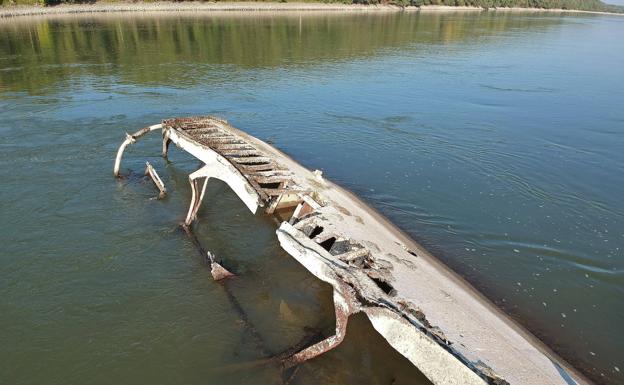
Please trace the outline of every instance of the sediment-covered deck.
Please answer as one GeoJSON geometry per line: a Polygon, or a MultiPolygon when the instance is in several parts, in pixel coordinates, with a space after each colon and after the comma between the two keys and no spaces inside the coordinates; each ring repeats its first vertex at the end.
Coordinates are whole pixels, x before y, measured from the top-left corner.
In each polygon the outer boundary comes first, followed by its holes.
{"type": "MultiPolygon", "coordinates": [[[[226,121],[212,117],[193,117],[165,120],[160,124],[147,127],[127,137],[118,152],[113,173],[119,177],[122,156],[126,147],[150,131],[161,130],[163,138],[162,156],[166,157],[171,142],[200,160],[204,165],[189,175],[192,193],[191,202],[183,225],[187,227],[195,220],[209,179],[216,178],[225,182],[254,214],[261,207],[268,214],[278,213],[283,220],[276,233],[282,247],[313,274],[333,287],[336,322],[335,335],[281,358],[284,367],[292,367],[336,347],[345,336],[349,315],[364,312],[374,327],[397,351],[408,359],[435,384],[583,384],[588,382],[527,332],[506,317],[472,288],[441,264],[425,250],[349,192],[323,178],[320,172],[306,169],[275,148],[229,125],[226,121]]],[[[148,172],[163,195],[166,190],[155,170],[148,165],[148,172]]],[[[227,277],[223,272],[214,277],[227,277]]]]}

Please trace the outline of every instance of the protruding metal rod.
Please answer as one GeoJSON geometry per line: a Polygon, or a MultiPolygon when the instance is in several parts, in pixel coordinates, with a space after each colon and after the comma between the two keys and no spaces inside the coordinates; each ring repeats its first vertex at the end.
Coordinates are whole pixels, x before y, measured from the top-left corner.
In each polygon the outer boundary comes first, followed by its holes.
{"type": "Polygon", "coordinates": [[[149,175],[156,186],[159,190],[159,194],[158,198],[161,199],[165,197],[166,195],[166,189],[161,179],[154,168],[153,167],[149,162],[146,162],[146,166],[145,175],[149,175]]]}
{"type": "Polygon", "coordinates": [[[168,149],[171,142],[171,140],[169,137],[169,131],[164,129],[163,134],[162,153],[162,157],[166,159],[168,159],[168,149]]]}
{"type": "Polygon", "coordinates": [[[192,215],[193,220],[197,218],[197,215],[200,207],[203,201],[208,181],[211,178],[207,177],[204,177],[203,184],[195,206],[194,211],[192,215]]]}
{"type": "Polygon", "coordinates": [[[283,364],[285,368],[289,368],[309,360],[331,350],[339,345],[344,339],[346,335],[348,321],[348,317],[353,313],[353,311],[348,299],[336,289],[333,293],[336,322],[335,334],[311,346],[300,351],[285,359],[284,358],[283,364]]]}
{"type": "Polygon", "coordinates": [[[192,193],[190,206],[185,221],[185,225],[188,226],[195,220],[198,211],[202,201],[205,194],[207,183],[209,178],[206,174],[205,166],[189,175],[189,180],[191,187],[191,193],[192,193]],[[200,191],[198,184],[198,180],[203,177],[204,179],[203,185],[200,191]]]}
{"type": "Polygon", "coordinates": [[[119,173],[121,162],[125,149],[129,144],[133,144],[138,139],[150,132],[162,128],[162,124],[157,124],[151,126],[145,127],[131,135],[126,132],[126,138],[119,148],[116,156],[113,173],[115,177],[119,177],[119,173]]]}
{"type": "Polygon", "coordinates": [[[196,178],[193,178],[193,174],[189,175],[189,180],[191,187],[191,201],[187,215],[184,223],[186,226],[190,226],[194,219],[195,208],[197,204],[197,200],[198,194],[197,187],[196,178]]]}

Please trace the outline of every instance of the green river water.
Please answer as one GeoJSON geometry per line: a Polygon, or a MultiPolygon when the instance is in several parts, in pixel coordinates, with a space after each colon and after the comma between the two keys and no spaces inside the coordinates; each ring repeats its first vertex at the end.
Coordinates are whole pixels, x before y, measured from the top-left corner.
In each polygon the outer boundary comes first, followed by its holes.
{"type": "Polygon", "coordinates": [[[199,240],[238,275],[222,285],[215,283],[190,241],[179,228],[190,198],[187,174],[198,167],[197,161],[173,148],[168,165],[161,159],[158,134],[147,138],[126,151],[123,181],[112,178],[113,158],[124,134],[172,116],[214,114],[285,151],[296,160],[357,193],[431,251],[571,363],[599,384],[624,383],[624,145],[624,20],[621,16],[489,13],[404,14],[206,14],[94,15],[0,20],[0,384],[427,384],[426,379],[378,335],[364,317],[354,317],[344,343],[336,350],[301,366],[297,373],[285,373],[263,358],[287,349],[312,332],[331,333],[334,324],[330,290],[278,247],[273,219],[251,214],[223,184],[211,182],[196,230],[199,240]],[[156,201],[154,187],[141,176],[146,159],[157,168],[171,195],[156,201]]]}

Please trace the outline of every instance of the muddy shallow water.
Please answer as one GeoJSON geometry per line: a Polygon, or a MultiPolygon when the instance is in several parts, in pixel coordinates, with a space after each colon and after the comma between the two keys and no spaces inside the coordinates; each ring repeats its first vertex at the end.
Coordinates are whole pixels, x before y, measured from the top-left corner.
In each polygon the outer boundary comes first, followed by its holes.
{"type": "Polygon", "coordinates": [[[212,181],[196,229],[200,241],[238,274],[223,285],[214,283],[191,243],[179,229],[190,195],[187,177],[198,162],[172,148],[171,164],[160,159],[157,134],[130,148],[123,163],[126,180],[112,179],[112,158],[125,133],[172,116],[213,113],[286,152],[307,167],[323,169],[326,176],[359,194],[475,285],[558,352],[600,383],[622,383],[624,310],[624,174],[624,42],[623,17],[489,14],[260,15],[219,17],[182,15],[138,16],[85,16],[0,20],[0,176],[2,181],[0,275],[0,381],[14,384],[142,382],[159,383],[245,383],[426,384],[426,379],[378,336],[363,316],[351,323],[344,344],[334,352],[305,364],[295,373],[284,373],[263,358],[283,351],[312,333],[332,333],[331,289],[315,279],[278,247],[271,218],[251,214],[225,186],[212,181]],[[142,176],[145,159],[155,165],[171,194],[163,201],[151,199],[157,192],[142,176]]]}

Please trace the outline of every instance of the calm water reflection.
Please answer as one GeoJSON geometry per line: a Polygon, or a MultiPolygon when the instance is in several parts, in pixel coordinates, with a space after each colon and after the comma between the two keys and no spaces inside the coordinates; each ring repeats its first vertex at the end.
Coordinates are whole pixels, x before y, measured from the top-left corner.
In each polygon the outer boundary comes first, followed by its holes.
{"type": "MultiPolygon", "coordinates": [[[[178,153],[168,166],[159,159],[157,138],[133,147],[124,166],[138,172],[146,158],[156,165],[173,194],[163,202],[150,200],[154,189],[137,175],[117,184],[111,177],[112,158],[123,133],[170,116],[213,113],[274,144],[304,164],[353,189],[463,275],[537,335],[599,382],[622,383],[624,325],[624,205],[620,199],[624,194],[624,45],[624,18],[567,16],[491,14],[435,14],[204,16],[172,15],[74,17],[0,20],[0,177],[2,181],[0,276],[1,379],[11,383],[123,382],[182,383],[282,383],[284,376],[277,368],[259,361],[266,352],[278,352],[303,338],[308,327],[330,333],[333,324],[329,289],[305,273],[276,243],[270,219],[251,216],[224,186],[213,184],[198,229],[200,238],[240,274],[228,284],[262,339],[259,343],[229,301],[224,287],[214,284],[186,238],[176,228],[189,198],[186,174],[198,164],[178,153]]],[[[291,383],[426,383],[425,379],[379,338],[363,318],[352,324],[345,344],[339,350],[303,366],[291,383]]]]}

